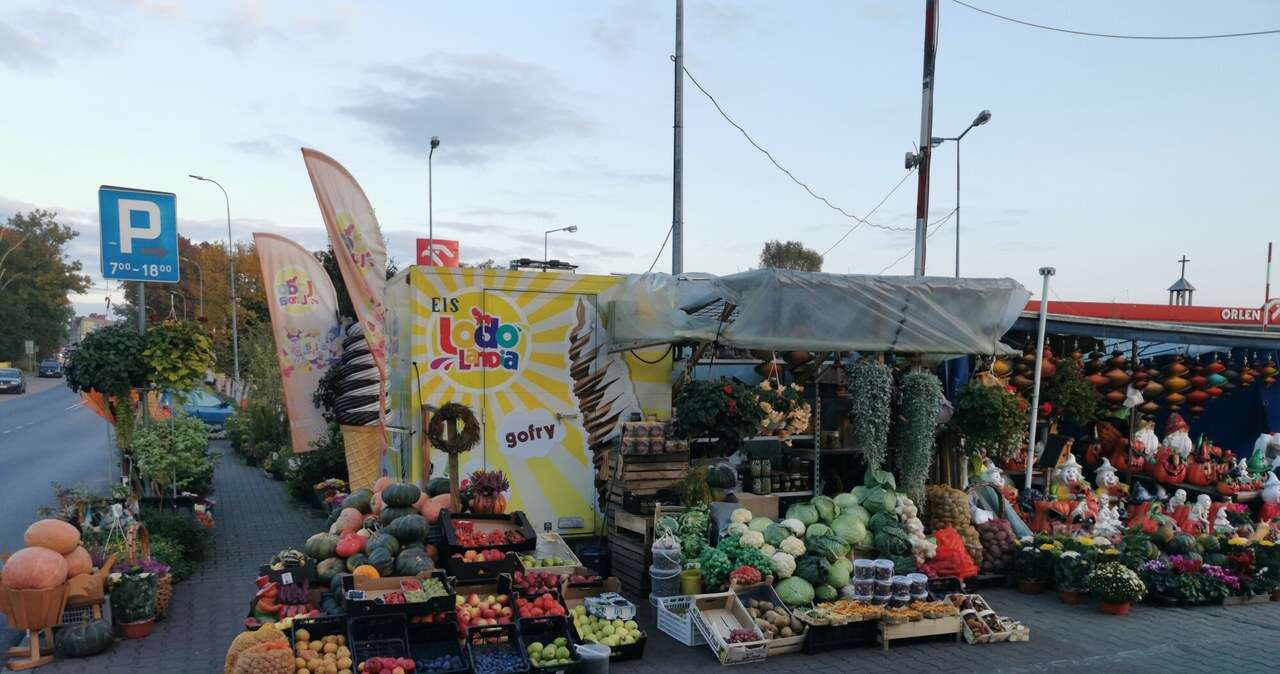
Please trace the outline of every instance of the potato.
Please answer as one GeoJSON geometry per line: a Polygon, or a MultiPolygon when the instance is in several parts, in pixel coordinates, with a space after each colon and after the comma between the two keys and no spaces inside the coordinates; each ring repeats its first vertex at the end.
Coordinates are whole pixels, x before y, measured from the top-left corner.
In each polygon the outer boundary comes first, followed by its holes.
{"type": "Polygon", "coordinates": [[[781,637],[790,637],[795,636],[795,633],[790,626],[786,626],[781,629],[780,633],[781,637]]]}

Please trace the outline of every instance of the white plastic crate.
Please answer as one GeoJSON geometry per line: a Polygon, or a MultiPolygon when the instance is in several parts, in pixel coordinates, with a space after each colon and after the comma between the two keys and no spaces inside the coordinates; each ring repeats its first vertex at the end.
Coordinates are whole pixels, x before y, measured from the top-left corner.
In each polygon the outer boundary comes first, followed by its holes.
{"type": "Polygon", "coordinates": [[[657,598],[657,622],[660,630],[682,644],[688,646],[696,646],[706,644],[705,640],[693,622],[691,609],[693,597],[688,595],[657,598]]]}

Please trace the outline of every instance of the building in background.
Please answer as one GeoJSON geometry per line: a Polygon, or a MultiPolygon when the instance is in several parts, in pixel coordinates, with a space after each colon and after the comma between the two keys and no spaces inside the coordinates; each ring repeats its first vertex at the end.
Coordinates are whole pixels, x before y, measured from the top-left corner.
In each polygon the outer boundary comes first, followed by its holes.
{"type": "Polygon", "coordinates": [[[72,319],[70,334],[70,342],[73,344],[78,344],[91,332],[97,329],[111,324],[113,321],[104,314],[92,313],[87,316],[77,316],[72,319]]]}

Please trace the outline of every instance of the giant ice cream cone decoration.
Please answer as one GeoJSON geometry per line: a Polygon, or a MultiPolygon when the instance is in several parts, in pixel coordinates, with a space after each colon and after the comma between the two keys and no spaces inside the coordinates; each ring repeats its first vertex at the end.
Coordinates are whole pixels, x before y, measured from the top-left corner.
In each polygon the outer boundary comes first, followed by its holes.
{"type": "Polygon", "coordinates": [[[379,424],[379,408],[380,388],[379,373],[364,336],[360,323],[355,323],[348,328],[343,344],[343,354],[339,368],[337,389],[338,395],[334,410],[343,435],[350,489],[371,488],[381,473],[381,462],[387,448],[385,436],[379,424]]]}

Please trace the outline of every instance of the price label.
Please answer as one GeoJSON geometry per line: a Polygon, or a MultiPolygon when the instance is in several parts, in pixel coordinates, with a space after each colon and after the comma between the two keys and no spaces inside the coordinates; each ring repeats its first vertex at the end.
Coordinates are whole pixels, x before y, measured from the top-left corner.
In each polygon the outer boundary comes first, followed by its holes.
{"type": "Polygon", "coordinates": [[[281,574],[280,581],[283,584],[288,585],[293,583],[293,575],[289,572],[285,572],[281,574]]]}

